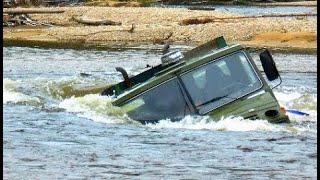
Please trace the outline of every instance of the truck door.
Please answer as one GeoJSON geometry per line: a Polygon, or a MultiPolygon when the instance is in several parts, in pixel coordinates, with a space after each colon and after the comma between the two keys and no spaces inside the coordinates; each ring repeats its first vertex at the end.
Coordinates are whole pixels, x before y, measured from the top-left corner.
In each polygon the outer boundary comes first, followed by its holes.
{"type": "Polygon", "coordinates": [[[184,93],[180,83],[176,77],[172,79],[167,81],[157,86],[152,88],[141,94],[124,105],[124,108],[131,109],[127,113],[130,118],[137,120],[143,123],[150,122],[155,122],[158,120],[164,119],[179,120],[187,115],[192,113],[192,109],[189,102],[184,93]]]}

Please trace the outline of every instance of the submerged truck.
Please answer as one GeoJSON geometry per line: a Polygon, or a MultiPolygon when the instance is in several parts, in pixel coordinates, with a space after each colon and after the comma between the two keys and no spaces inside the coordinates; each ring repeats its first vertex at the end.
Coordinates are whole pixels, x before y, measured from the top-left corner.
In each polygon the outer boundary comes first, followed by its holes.
{"type": "Polygon", "coordinates": [[[144,124],[149,123],[154,123],[164,119],[169,119],[172,121],[178,121],[188,115],[208,115],[218,120],[222,117],[231,116],[240,116],[247,120],[264,119],[274,123],[290,122],[285,112],[285,109],[280,106],[267,81],[279,81],[278,86],[282,82],[274,61],[269,50],[265,49],[259,54],[261,62],[266,78],[266,80],[257,67],[248,51],[242,45],[227,45],[223,37],[219,37],[184,53],[177,51],[169,52],[165,49],[164,55],[160,58],[162,63],[147,70],[133,77],[129,77],[126,71],[120,67],[115,68],[123,75],[124,80],[121,82],[105,89],[100,95],[114,96],[113,105],[124,108],[131,119],[136,120],[144,124]]]}

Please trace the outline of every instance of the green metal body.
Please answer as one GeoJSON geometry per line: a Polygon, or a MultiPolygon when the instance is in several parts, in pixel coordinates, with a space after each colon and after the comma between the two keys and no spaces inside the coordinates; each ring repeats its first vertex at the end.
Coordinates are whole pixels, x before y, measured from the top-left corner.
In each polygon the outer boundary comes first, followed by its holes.
{"type": "Polygon", "coordinates": [[[232,116],[241,116],[248,119],[265,119],[271,122],[277,123],[280,122],[289,122],[288,116],[280,110],[280,107],[272,91],[255,64],[249,53],[240,45],[227,46],[225,43],[223,38],[218,38],[212,41],[185,53],[183,59],[178,63],[163,69],[155,74],[150,78],[143,82],[140,82],[118,94],[115,100],[113,101],[113,105],[117,106],[121,106],[135,97],[153,88],[155,88],[160,84],[200,66],[213,61],[230,54],[241,51],[245,53],[262,83],[262,87],[255,91],[217,108],[207,113],[215,119],[220,119],[221,117],[232,116]],[[278,114],[271,116],[267,116],[266,113],[269,110],[275,110],[278,114]]]}

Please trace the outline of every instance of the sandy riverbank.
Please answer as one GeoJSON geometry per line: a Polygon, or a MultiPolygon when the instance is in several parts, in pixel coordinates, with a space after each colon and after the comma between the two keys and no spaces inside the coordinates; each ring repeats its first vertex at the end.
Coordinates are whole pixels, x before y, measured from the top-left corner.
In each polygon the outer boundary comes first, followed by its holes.
{"type": "Polygon", "coordinates": [[[298,52],[315,52],[317,48],[317,22],[316,18],[268,18],[250,19],[232,20],[203,24],[183,26],[179,24],[184,19],[201,17],[212,18],[235,17],[240,15],[235,14],[211,11],[193,11],[181,8],[177,9],[171,8],[139,7],[122,7],[118,8],[110,7],[61,7],[65,12],[61,14],[53,14],[31,15],[32,18],[40,22],[57,24],[52,27],[23,27],[3,28],[4,45],[31,45],[53,47],[98,47],[102,48],[114,46],[128,46],[140,44],[160,44],[164,42],[166,38],[174,44],[198,45],[223,34],[228,43],[239,43],[254,47],[269,47],[273,49],[298,52]],[[71,19],[74,17],[84,17],[90,19],[106,19],[123,23],[119,26],[88,26],[80,24],[71,19]],[[134,24],[134,30],[130,31],[132,24],[134,24]]]}

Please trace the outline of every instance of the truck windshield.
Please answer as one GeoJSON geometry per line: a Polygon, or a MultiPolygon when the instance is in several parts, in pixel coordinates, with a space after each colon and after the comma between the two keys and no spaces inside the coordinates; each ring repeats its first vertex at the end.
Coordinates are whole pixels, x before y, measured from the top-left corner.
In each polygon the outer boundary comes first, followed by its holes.
{"type": "Polygon", "coordinates": [[[205,114],[210,111],[234,100],[258,89],[262,86],[262,84],[254,70],[252,66],[249,62],[246,56],[243,52],[239,52],[234,54],[224,57],[208,64],[202,66],[192,71],[182,75],[181,78],[195,106],[198,110],[200,114],[205,114]]]}

